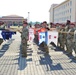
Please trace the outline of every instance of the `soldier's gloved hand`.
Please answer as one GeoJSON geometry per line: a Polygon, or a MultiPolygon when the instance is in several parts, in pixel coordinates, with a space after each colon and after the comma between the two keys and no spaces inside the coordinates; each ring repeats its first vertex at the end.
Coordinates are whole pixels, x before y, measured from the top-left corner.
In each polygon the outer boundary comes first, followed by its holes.
{"type": "Polygon", "coordinates": [[[25,39],[22,39],[22,43],[25,43],[25,39]]]}

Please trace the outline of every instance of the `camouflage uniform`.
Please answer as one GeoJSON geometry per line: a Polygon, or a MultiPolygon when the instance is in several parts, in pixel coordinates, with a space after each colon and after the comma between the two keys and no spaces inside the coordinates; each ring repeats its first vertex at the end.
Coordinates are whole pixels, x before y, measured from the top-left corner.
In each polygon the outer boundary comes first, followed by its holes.
{"type": "Polygon", "coordinates": [[[61,31],[63,33],[60,33],[60,46],[64,51],[64,47],[65,43],[64,45],[65,42],[64,35],[63,31],[64,33],[64,28],[62,28],[61,31]]]}
{"type": "MultiPolygon", "coordinates": [[[[68,34],[64,33],[64,40],[65,38],[64,42],[66,47],[66,52],[68,52],[68,48],[67,41],[67,35],[68,34]]],[[[70,27],[68,26],[70,25],[67,25],[64,30],[66,32],[68,32],[70,27]]]]}
{"type": "MultiPolygon", "coordinates": [[[[0,28],[2,32],[2,29],[5,29],[5,24],[1,25],[0,24],[0,28]]],[[[3,38],[0,38],[0,46],[3,42],[3,38]]],[[[1,32],[0,33],[1,35],[1,32]]]]}
{"type": "MultiPolygon", "coordinates": [[[[61,33],[59,31],[58,42],[57,46],[60,46],[60,42],[62,41],[60,41],[61,35],[61,33]]],[[[61,28],[58,30],[61,31],[61,28]]]]}
{"type": "Polygon", "coordinates": [[[74,35],[74,47],[75,57],[74,57],[76,60],[76,30],[75,28],[74,35]]]}
{"type": "Polygon", "coordinates": [[[73,33],[71,34],[70,32],[74,32],[74,28],[73,28],[69,29],[69,30],[67,34],[67,38],[66,36],[67,40],[67,51],[69,55],[72,55],[72,50],[74,47],[74,41],[73,37],[74,39],[74,34],[73,33]]]}
{"type": "Polygon", "coordinates": [[[0,40],[0,46],[3,42],[3,39],[1,37],[0,40]]]}
{"type": "MultiPolygon", "coordinates": [[[[60,34],[59,32],[58,41],[57,46],[61,45],[60,44],[60,34]]],[[[57,31],[61,31],[61,27],[58,26],[56,27],[57,31]]]]}
{"type": "Polygon", "coordinates": [[[23,28],[22,31],[21,35],[21,39],[22,51],[21,49],[22,56],[27,57],[27,45],[28,33],[28,26],[27,26],[23,28]]]}

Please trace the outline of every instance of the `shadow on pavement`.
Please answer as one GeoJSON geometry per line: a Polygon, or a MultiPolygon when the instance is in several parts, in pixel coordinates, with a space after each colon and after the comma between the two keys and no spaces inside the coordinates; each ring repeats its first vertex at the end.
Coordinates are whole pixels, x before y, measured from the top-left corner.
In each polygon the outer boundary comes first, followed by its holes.
{"type": "Polygon", "coordinates": [[[53,46],[55,51],[61,51],[72,60],[70,61],[76,63],[76,58],[75,60],[73,55],[67,55],[67,52],[63,49],[58,46],[55,46],[53,43],[52,46],[53,46]]]}
{"type": "Polygon", "coordinates": [[[19,66],[18,70],[24,70],[26,67],[27,66],[26,57],[22,57],[21,55],[21,51],[22,49],[20,44],[20,51],[18,61],[18,68],[19,66]]]}
{"type": "Polygon", "coordinates": [[[74,56],[70,62],[72,62],[76,63],[76,59],[74,59],[74,56]]]}
{"type": "Polygon", "coordinates": [[[18,70],[24,70],[26,67],[27,66],[26,59],[27,58],[23,57],[20,56],[18,60],[18,64],[19,66],[18,70]]]}
{"type": "Polygon", "coordinates": [[[12,40],[8,40],[6,44],[2,45],[2,47],[0,51],[0,56],[1,58],[8,49],[9,49],[9,45],[13,42],[14,39],[10,39],[12,40]]]}
{"type": "Polygon", "coordinates": [[[60,64],[61,63],[53,64],[53,60],[52,62],[51,58],[49,54],[45,55],[43,56],[45,57],[41,56],[40,57],[40,64],[46,66],[46,69],[47,71],[52,70],[63,70],[63,69],[60,64]]]}

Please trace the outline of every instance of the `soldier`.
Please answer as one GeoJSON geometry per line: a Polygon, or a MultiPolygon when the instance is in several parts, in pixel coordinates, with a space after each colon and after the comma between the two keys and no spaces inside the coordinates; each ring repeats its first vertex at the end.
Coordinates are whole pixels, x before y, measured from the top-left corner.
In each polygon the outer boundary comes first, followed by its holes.
{"type": "Polygon", "coordinates": [[[74,27],[75,25],[74,24],[70,24],[70,28],[67,34],[67,50],[68,54],[66,55],[72,56],[72,50],[74,47],[74,39],[73,41],[74,37],[74,30],[75,32],[74,27]],[[71,32],[72,32],[72,33],[71,34],[71,32]]]}
{"type": "Polygon", "coordinates": [[[70,23],[71,23],[68,19],[66,25],[65,29],[66,33],[70,28],[70,23]]]}
{"type": "MultiPolygon", "coordinates": [[[[57,46],[60,46],[60,34],[59,32],[58,41],[57,46]]],[[[61,31],[61,24],[59,24],[59,27],[55,28],[58,30],[56,31],[61,31]]]]}
{"type": "MultiPolygon", "coordinates": [[[[68,19],[65,27],[64,30],[66,32],[70,31],[69,30],[70,26],[70,21],[68,19]]],[[[65,32],[64,37],[65,40],[64,40],[66,48],[66,52],[68,52],[68,48],[67,50],[68,47],[67,42],[67,37],[66,39],[67,35],[65,32]]]]}
{"type": "Polygon", "coordinates": [[[63,24],[62,23],[61,29],[59,35],[60,39],[59,37],[60,43],[60,49],[61,47],[64,51],[65,44],[64,33],[63,34],[65,25],[63,24]]]}
{"type": "Polygon", "coordinates": [[[53,24],[51,21],[50,26],[51,29],[53,25],[53,24]]]}
{"type": "Polygon", "coordinates": [[[74,37],[74,49],[75,55],[74,59],[76,60],[76,28],[75,26],[74,37]]]}
{"type": "Polygon", "coordinates": [[[59,23],[56,23],[56,29],[59,30],[60,28],[59,23]]]}
{"type": "Polygon", "coordinates": [[[21,53],[22,53],[22,57],[27,57],[27,46],[28,34],[28,25],[27,27],[28,23],[27,22],[23,22],[23,28],[21,34],[21,42],[22,46],[21,44],[22,48],[21,53]]]}
{"type": "Polygon", "coordinates": [[[70,26],[70,22],[71,24],[70,20],[67,20],[67,21],[66,25],[69,26],[70,26]]]}
{"type": "Polygon", "coordinates": [[[5,25],[4,22],[0,21],[0,30],[1,28],[0,33],[0,46],[3,42],[3,38],[1,34],[2,33],[2,29],[5,29],[5,25]]]}
{"type": "Polygon", "coordinates": [[[47,26],[47,22],[45,20],[43,23],[43,28],[46,28],[47,26]]]}
{"type": "Polygon", "coordinates": [[[3,42],[2,31],[1,29],[0,32],[0,46],[3,42]]]}

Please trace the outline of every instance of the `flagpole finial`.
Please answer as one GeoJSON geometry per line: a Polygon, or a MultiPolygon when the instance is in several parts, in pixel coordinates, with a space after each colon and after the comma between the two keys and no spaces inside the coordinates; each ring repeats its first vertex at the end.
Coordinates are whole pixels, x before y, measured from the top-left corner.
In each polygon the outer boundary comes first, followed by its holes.
{"type": "Polygon", "coordinates": [[[28,12],[28,24],[30,21],[30,12],[28,12]]]}

